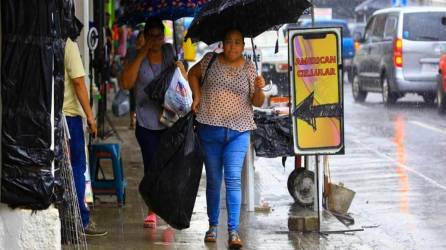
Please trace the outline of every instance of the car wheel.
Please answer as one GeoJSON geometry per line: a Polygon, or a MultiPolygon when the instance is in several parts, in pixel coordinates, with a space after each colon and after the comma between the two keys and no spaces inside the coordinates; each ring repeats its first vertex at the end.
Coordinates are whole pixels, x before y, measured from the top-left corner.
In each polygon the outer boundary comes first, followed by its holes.
{"type": "Polygon", "coordinates": [[[429,105],[433,105],[435,101],[436,95],[431,93],[427,94],[423,94],[422,96],[425,103],[429,105]]]}
{"type": "Polygon", "coordinates": [[[356,102],[364,102],[367,96],[367,92],[362,90],[360,85],[359,78],[357,75],[354,75],[352,85],[352,89],[353,97],[356,102]]]}
{"type": "Polygon", "coordinates": [[[390,87],[389,82],[386,76],[384,74],[382,77],[382,93],[383,103],[387,106],[394,104],[397,101],[398,97],[399,96],[394,93],[393,93],[390,87]]]}
{"type": "Polygon", "coordinates": [[[347,78],[349,83],[352,83],[353,81],[353,73],[351,69],[347,71],[347,78]]]}
{"type": "Polygon", "coordinates": [[[442,87],[442,85],[440,81],[437,85],[437,109],[439,114],[443,114],[443,116],[446,112],[446,95],[442,87]]]}

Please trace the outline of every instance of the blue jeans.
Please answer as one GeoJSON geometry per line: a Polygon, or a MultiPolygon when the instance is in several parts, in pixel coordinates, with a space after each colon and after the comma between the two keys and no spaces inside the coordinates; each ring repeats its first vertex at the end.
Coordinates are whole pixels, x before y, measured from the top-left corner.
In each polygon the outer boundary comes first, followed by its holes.
{"type": "Polygon", "coordinates": [[[238,230],[240,217],[241,201],[241,175],[245,156],[248,149],[250,137],[249,131],[243,132],[234,131],[228,128],[199,124],[198,129],[198,133],[203,150],[205,159],[205,165],[207,181],[206,191],[207,205],[207,210],[210,226],[218,226],[220,206],[220,193],[223,174],[224,171],[224,177],[226,189],[226,203],[228,215],[228,230],[238,230]]]}
{"type": "Polygon", "coordinates": [[[78,116],[74,117],[66,116],[69,131],[71,139],[70,140],[70,145],[71,163],[73,172],[73,176],[80,210],[81,217],[84,228],[87,227],[90,221],[90,212],[88,208],[85,203],[85,190],[86,182],[85,178],[86,164],[85,143],[83,125],[82,117],[78,116]]]}

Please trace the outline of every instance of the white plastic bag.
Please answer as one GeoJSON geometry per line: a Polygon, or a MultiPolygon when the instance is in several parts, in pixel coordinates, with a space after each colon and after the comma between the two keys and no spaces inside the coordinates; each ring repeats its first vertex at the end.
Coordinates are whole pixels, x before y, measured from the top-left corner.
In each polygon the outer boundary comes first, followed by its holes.
{"type": "Polygon", "coordinates": [[[182,75],[179,69],[177,67],[167,90],[165,94],[164,101],[164,108],[169,110],[181,117],[185,116],[186,114],[190,112],[192,103],[193,101],[192,96],[192,92],[188,83],[186,79],[182,75]]]}

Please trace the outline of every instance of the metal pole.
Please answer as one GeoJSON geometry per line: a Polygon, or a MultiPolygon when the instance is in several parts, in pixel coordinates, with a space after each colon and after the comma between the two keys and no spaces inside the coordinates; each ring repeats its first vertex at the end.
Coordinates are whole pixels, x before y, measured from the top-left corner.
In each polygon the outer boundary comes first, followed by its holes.
{"type": "Polygon", "coordinates": [[[323,210],[322,206],[322,202],[323,194],[322,196],[323,176],[323,167],[320,167],[320,161],[319,156],[316,156],[317,172],[317,189],[318,193],[317,197],[318,201],[318,230],[320,233],[321,223],[321,219],[323,210]],[[322,177],[322,181],[321,179],[322,177]]]}
{"type": "MultiPolygon", "coordinates": [[[[2,143],[0,143],[0,202],[1,200],[1,194],[2,172],[2,143]]],[[[4,114],[2,112],[2,106],[1,91],[2,87],[1,76],[0,78],[0,114],[4,114]]],[[[0,4],[0,27],[3,27],[1,22],[2,18],[1,12],[2,14],[2,8],[1,3],[4,1],[1,1],[0,4]]],[[[2,134],[2,115],[0,115],[0,137],[2,134]]],[[[0,50],[0,76],[2,75],[1,72],[2,58],[1,49],[0,50]]],[[[2,39],[0,39],[0,48],[3,48],[2,47],[2,39]]],[[[3,30],[1,30],[1,34],[3,34],[3,30]]]]}
{"type": "Polygon", "coordinates": [[[316,189],[317,195],[315,200],[315,204],[317,207],[317,209],[315,209],[317,212],[317,216],[318,224],[317,222],[318,232],[322,231],[321,230],[321,211],[320,206],[321,202],[319,200],[321,197],[320,193],[320,189],[319,185],[320,183],[319,179],[320,175],[319,170],[319,157],[317,154],[315,157],[315,169],[314,169],[316,176],[315,175],[316,183],[316,189]]]}
{"type": "Polygon", "coordinates": [[[314,14],[314,7],[313,3],[314,5],[314,0],[311,0],[311,5],[312,3],[311,9],[311,13],[312,27],[314,27],[314,23],[315,19],[314,14]]]}
{"type": "Polygon", "coordinates": [[[314,157],[314,196],[313,207],[313,211],[318,213],[319,215],[319,209],[318,211],[319,206],[318,201],[319,200],[318,197],[319,193],[318,186],[317,180],[318,182],[318,159],[316,155],[314,157]]]}
{"type": "Polygon", "coordinates": [[[251,42],[253,53],[253,58],[255,63],[256,69],[257,73],[258,71],[258,65],[256,55],[254,42],[252,36],[251,38],[251,42]]]}
{"type": "Polygon", "coordinates": [[[252,145],[250,143],[247,153],[245,157],[243,169],[243,177],[242,188],[243,202],[246,206],[246,210],[249,212],[254,212],[255,210],[255,204],[254,206],[255,198],[255,192],[254,188],[255,184],[254,171],[254,150],[252,145]]]}
{"type": "Polygon", "coordinates": [[[176,37],[176,29],[175,20],[172,20],[173,32],[173,45],[175,49],[175,53],[178,57],[178,51],[176,37]]]}
{"type": "MultiPolygon", "coordinates": [[[[89,67],[89,100],[90,106],[92,109],[93,110],[94,101],[93,92],[94,79],[93,74],[93,52],[91,48],[89,48],[89,63],[88,61],[89,67]]],[[[89,136],[88,146],[89,148],[92,142],[92,136],[90,133],[89,136]]]]}

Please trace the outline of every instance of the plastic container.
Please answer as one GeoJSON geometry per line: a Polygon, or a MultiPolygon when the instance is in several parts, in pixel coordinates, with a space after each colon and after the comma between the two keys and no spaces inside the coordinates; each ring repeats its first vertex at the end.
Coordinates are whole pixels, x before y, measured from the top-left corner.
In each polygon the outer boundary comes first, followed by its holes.
{"type": "Polygon", "coordinates": [[[330,184],[330,192],[328,196],[328,209],[331,211],[341,214],[346,214],[348,210],[355,195],[355,192],[343,186],[342,182],[339,185],[331,183],[330,184]]]}

